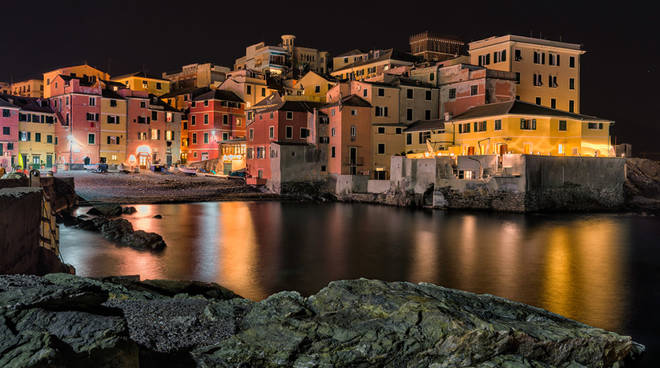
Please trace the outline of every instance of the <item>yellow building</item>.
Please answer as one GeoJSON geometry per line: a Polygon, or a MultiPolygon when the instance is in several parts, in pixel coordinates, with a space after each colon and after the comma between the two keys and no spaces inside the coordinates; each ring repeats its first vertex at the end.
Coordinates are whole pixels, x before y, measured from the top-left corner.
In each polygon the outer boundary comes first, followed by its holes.
{"type": "Polygon", "coordinates": [[[454,145],[453,124],[447,124],[442,120],[423,120],[415,122],[407,127],[404,132],[405,136],[405,152],[414,157],[419,157],[428,153],[428,157],[433,152],[448,152],[449,148],[454,145]]]}
{"type": "Polygon", "coordinates": [[[471,64],[483,66],[489,69],[512,72],[516,73],[517,83],[517,96],[521,101],[528,102],[570,112],[580,113],[580,56],[585,53],[580,44],[575,44],[520,36],[512,35],[507,35],[471,42],[469,46],[471,64]]]}
{"type": "Polygon", "coordinates": [[[265,74],[253,70],[245,69],[242,70],[233,71],[227,75],[227,79],[221,83],[217,83],[215,87],[222,90],[228,90],[233,92],[238,96],[245,101],[245,108],[247,109],[278,90],[269,86],[265,74]]]}
{"type": "Polygon", "coordinates": [[[292,86],[290,93],[286,97],[287,100],[299,100],[326,103],[326,93],[338,83],[332,78],[327,78],[312,71],[307,73],[292,86]]]}
{"type": "Polygon", "coordinates": [[[364,52],[358,49],[354,49],[352,50],[334,57],[333,58],[333,70],[337,70],[342,68],[348,65],[364,60],[368,58],[369,54],[368,52],[364,52]]]}
{"type": "Polygon", "coordinates": [[[120,95],[105,88],[102,92],[100,130],[100,162],[114,165],[118,165],[126,161],[127,133],[127,100],[120,95]]]}
{"type": "Polygon", "coordinates": [[[48,169],[52,167],[55,160],[55,147],[56,143],[55,128],[56,118],[54,113],[49,106],[48,101],[43,99],[26,97],[13,97],[13,104],[20,107],[19,116],[19,130],[18,153],[22,156],[25,168],[48,169]]]}
{"type": "Polygon", "coordinates": [[[43,80],[39,79],[29,79],[23,81],[12,83],[10,88],[11,94],[16,96],[31,97],[43,97],[44,88],[43,85],[43,80]]]}
{"type": "MultiPolygon", "coordinates": [[[[407,138],[406,150],[413,152],[412,158],[433,152],[433,154],[477,155],[510,153],[561,156],[614,156],[613,148],[611,144],[609,130],[614,121],[554,109],[519,101],[509,101],[474,107],[444,123],[445,127],[452,126],[440,135],[435,137],[430,133],[425,133],[415,141],[412,134],[413,143],[407,138]],[[429,141],[427,152],[419,153],[423,141],[429,141]]],[[[436,131],[440,130],[436,124],[436,131]]]]}
{"type": "Polygon", "coordinates": [[[136,91],[145,91],[156,96],[160,96],[170,92],[170,81],[159,77],[146,74],[146,73],[141,72],[134,73],[123,75],[112,78],[112,81],[121,83],[131,90],[136,91]]]}
{"type": "Polygon", "coordinates": [[[405,154],[405,144],[403,132],[407,126],[402,123],[382,123],[372,122],[372,168],[373,174],[372,179],[379,180],[390,180],[390,170],[391,156],[405,154]]]}
{"type": "Polygon", "coordinates": [[[44,90],[43,97],[47,98],[51,97],[50,83],[59,75],[68,75],[76,77],[87,77],[91,79],[95,82],[99,80],[109,80],[111,75],[86,64],[82,65],[78,65],[60,68],[47,72],[43,74],[43,82],[44,90]]]}

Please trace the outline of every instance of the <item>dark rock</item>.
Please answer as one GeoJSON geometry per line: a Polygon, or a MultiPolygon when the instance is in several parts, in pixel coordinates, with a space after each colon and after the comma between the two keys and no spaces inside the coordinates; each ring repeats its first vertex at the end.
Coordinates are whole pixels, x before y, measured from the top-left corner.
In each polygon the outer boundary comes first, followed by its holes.
{"type": "Polygon", "coordinates": [[[122,213],[125,214],[132,214],[138,211],[134,208],[136,207],[129,206],[122,208],[122,213]]]}
{"type": "Polygon", "coordinates": [[[114,204],[99,204],[91,208],[86,214],[97,216],[115,217],[121,215],[123,210],[120,205],[114,204]]]}
{"type": "Polygon", "coordinates": [[[157,214],[153,216],[153,218],[158,219],[162,219],[162,215],[158,214],[157,214]]]}
{"type": "Polygon", "coordinates": [[[151,233],[140,230],[134,231],[131,223],[125,219],[120,218],[108,220],[101,225],[100,230],[103,236],[109,239],[117,242],[123,245],[133,247],[138,249],[159,250],[164,249],[166,245],[161,236],[155,233],[151,233]]]}

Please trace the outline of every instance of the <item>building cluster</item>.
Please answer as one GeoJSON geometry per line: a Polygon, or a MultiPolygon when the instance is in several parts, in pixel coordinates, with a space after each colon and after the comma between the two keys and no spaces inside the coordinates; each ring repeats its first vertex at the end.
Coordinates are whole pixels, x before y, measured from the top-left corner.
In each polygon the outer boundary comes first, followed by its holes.
{"type": "Polygon", "coordinates": [[[246,167],[248,184],[264,184],[287,173],[288,167],[296,167],[299,175],[366,175],[373,179],[390,179],[390,156],[424,157],[520,153],[537,155],[606,156],[614,155],[609,132],[613,121],[580,113],[580,58],[585,52],[579,44],[512,35],[493,37],[468,43],[426,32],[410,36],[410,52],[393,49],[366,50],[354,49],[333,57],[326,51],[297,45],[295,35],[283,35],[278,46],[262,42],[246,47],[245,55],[236,59],[232,69],[210,63],[185,65],[178,71],[152,75],[143,72],[114,76],[85,64],[45,72],[42,78],[13,83],[0,83],[0,166],[16,166],[19,161],[37,168],[68,167],[101,163],[144,168],[154,165],[175,165],[214,159],[220,161],[223,174],[246,167]]]}

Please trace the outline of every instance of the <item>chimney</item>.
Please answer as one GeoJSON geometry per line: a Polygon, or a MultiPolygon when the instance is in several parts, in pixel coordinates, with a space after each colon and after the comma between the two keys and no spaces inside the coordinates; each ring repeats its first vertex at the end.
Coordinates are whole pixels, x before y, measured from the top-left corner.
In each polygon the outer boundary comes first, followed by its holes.
{"type": "Polygon", "coordinates": [[[445,112],[444,115],[444,121],[448,121],[452,119],[452,116],[450,112],[445,112]]]}

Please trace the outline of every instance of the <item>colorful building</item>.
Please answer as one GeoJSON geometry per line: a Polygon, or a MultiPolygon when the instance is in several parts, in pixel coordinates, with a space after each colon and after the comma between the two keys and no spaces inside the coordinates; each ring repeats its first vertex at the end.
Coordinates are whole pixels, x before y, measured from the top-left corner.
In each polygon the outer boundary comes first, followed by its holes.
{"type": "Polygon", "coordinates": [[[430,61],[434,62],[447,60],[466,53],[466,44],[454,37],[442,36],[438,34],[427,31],[424,32],[410,36],[409,42],[411,54],[425,61],[430,61]]]}
{"type": "Polygon", "coordinates": [[[55,129],[56,118],[54,112],[51,108],[47,99],[28,97],[13,96],[12,103],[20,108],[18,115],[18,154],[21,155],[26,168],[41,169],[47,169],[52,168],[55,162],[55,146],[56,142],[55,129]]]}
{"type": "Polygon", "coordinates": [[[263,73],[252,70],[239,70],[229,73],[225,81],[217,85],[217,89],[231,91],[243,100],[246,108],[250,108],[278,90],[272,86],[268,77],[263,73]]]}
{"type": "Polygon", "coordinates": [[[158,96],[166,94],[170,92],[170,81],[159,77],[142,72],[137,72],[119,76],[113,78],[112,81],[124,84],[129,89],[135,91],[143,91],[158,96]]]}
{"type": "Polygon", "coordinates": [[[394,49],[376,50],[369,52],[368,58],[344,66],[338,69],[334,69],[330,74],[334,77],[340,80],[361,80],[371,78],[384,73],[389,70],[402,66],[412,66],[417,60],[417,58],[407,53],[401,52],[394,49]]]}
{"type": "Polygon", "coordinates": [[[337,56],[333,57],[333,69],[331,70],[336,70],[341,69],[346,66],[360,61],[368,59],[369,54],[368,52],[364,52],[358,49],[353,49],[353,50],[343,53],[337,56]]]}
{"type": "Polygon", "coordinates": [[[286,99],[291,100],[300,100],[325,103],[326,101],[326,95],[328,91],[337,84],[337,81],[332,78],[323,76],[313,71],[308,71],[303,77],[296,81],[289,92],[286,96],[286,99]]]}
{"type": "Polygon", "coordinates": [[[59,90],[59,88],[53,84],[56,77],[60,75],[83,78],[93,84],[97,84],[101,80],[110,80],[110,75],[100,70],[86,64],[82,65],[78,65],[60,68],[47,72],[43,74],[43,97],[46,98],[53,96],[52,89],[56,89],[59,90]]]}
{"type": "Polygon", "coordinates": [[[16,159],[18,152],[18,137],[19,127],[18,120],[20,108],[12,103],[13,100],[10,95],[0,94],[0,167],[4,167],[6,171],[17,164],[16,159]]]}
{"type": "Polygon", "coordinates": [[[40,98],[44,96],[44,87],[42,79],[34,78],[36,79],[28,79],[23,81],[12,83],[10,89],[12,95],[16,96],[31,97],[35,97],[40,98]]]}
{"type": "Polygon", "coordinates": [[[483,66],[489,69],[511,72],[515,73],[517,82],[517,98],[522,101],[570,112],[580,113],[580,58],[585,52],[580,44],[576,44],[512,35],[493,37],[469,43],[469,52],[471,60],[471,64],[483,66]]]}
{"type": "Polygon", "coordinates": [[[436,154],[443,155],[477,155],[510,153],[561,156],[613,156],[614,152],[609,133],[610,127],[614,122],[606,119],[563,111],[521,101],[514,100],[505,102],[476,106],[454,117],[449,122],[421,122],[414,124],[405,132],[407,137],[406,150],[414,152],[411,157],[422,157],[436,154]],[[415,140],[415,133],[419,134],[419,141],[415,140]],[[427,146],[425,152],[421,152],[423,145],[427,146]]]}
{"type": "Polygon", "coordinates": [[[194,98],[190,108],[188,129],[189,143],[188,162],[194,162],[220,158],[220,142],[233,140],[246,136],[245,105],[244,101],[233,92],[226,90],[212,90],[194,98]]]}
{"type": "Polygon", "coordinates": [[[55,126],[55,133],[57,137],[56,152],[57,164],[65,168],[69,168],[73,165],[86,165],[100,163],[100,142],[101,132],[100,128],[102,87],[97,77],[83,77],[67,75],[58,75],[51,79],[47,90],[50,95],[51,105],[59,121],[55,126]]]}
{"type": "Polygon", "coordinates": [[[328,164],[327,169],[329,174],[344,175],[370,175],[372,157],[371,144],[372,137],[371,114],[371,104],[357,95],[349,95],[329,103],[320,109],[328,116],[329,144],[328,164]]]}
{"type": "Polygon", "coordinates": [[[207,87],[198,88],[194,87],[190,88],[177,90],[164,95],[160,96],[161,100],[167,103],[171,107],[182,112],[181,116],[180,139],[180,160],[182,164],[186,163],[188,159],[189,146],[190,144],[188,130],[189,120],[188,116],[190,107],[194,98],[202,94],[210,91],[211,89],[207,87]]]}
{"type": "Polygon", "coordinates": [[[11,94],[11,86],[9,83],[0,81],[0,94],[11,94]]]}
{"type": "Polygon", "coordinates": [[[271,160],[278,159],[271,152],[271,145],[276,143],[287,144],[308,144],[313,139],[311,133],[313,126],[310,122],[315,117],[315,110],[322,104],[304,101],[285,101],[275,96],[263,101],[249,109],[249,113],[246,162],[248,175],[247,184],[265,184],[267,180],[271,178],[271,160]]]}
{"type": "Polygon", "coordinates": [[[174,91],[199,88],[207,88],[216,83],[222,82],[226,79],[226,75],[230,72],[230,68],[210,63],[195,63],[182,66],[181,71],[166,72],[162,73],[162,78],[171,81],[171,90],[174,91]]]}
{"type": "Polygon", "coordinates": [[[118,165],[126,162],[127,130],[127,100],[121,95],[111,89],[103,89],[101,97],[100,135],[99,146],[100,144],[99,162],[114,165],[118,165]]]}
{"type": "Polygon", "coordinates": [[[258,43],[247,47],[245,55],[235,61],[234,70],[254,70],[260,72],[268,73],[272,75],[280,75],[297,77],[304,74],[308,71],[313,71],[322,74],[328,73],[329,53],[313,48],[301,47],[295,45],[296,36],[292,35],[281,35],[281,43],[277,46],[268,46],[263,42],[258,43]]]}

